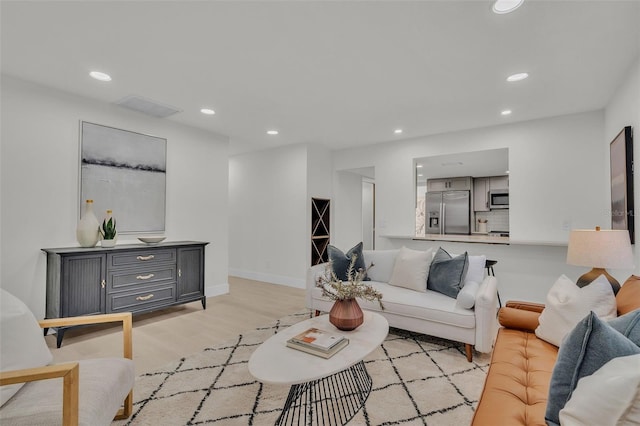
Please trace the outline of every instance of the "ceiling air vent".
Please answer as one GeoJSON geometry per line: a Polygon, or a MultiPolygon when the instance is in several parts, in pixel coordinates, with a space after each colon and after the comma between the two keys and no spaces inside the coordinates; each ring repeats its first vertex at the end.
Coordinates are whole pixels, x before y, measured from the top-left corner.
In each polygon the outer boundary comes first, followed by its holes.
{"type": "Polygon", "coordinates": [[[183,111],[180,109],[135,95],[130,95],[116,102],[118,105],[149,115],[160,118],[164,118],[183,111]]]}

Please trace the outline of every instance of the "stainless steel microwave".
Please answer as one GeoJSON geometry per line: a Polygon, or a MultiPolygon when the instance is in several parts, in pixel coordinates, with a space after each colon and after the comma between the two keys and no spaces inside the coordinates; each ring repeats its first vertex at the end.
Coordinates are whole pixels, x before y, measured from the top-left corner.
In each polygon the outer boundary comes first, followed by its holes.
{"type": "Polygon", "coordinates": [[[490,209],[509,209],[509,193],[508,189],[503,189],[501,190],[497,190],[489,191],[489,203],[490,209]]]}

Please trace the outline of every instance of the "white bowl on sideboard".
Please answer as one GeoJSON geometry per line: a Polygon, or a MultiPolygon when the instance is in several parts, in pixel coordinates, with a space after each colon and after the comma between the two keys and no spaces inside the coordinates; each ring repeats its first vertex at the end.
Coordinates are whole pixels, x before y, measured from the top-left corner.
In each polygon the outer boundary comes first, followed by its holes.
{"type": "Polygon", "coordinates": [[[161,242],[166,239],[166,236],[145,236],[143,237],[138,237],[139,240],[143,242],[148,244],[152,244],[161,242]]]}

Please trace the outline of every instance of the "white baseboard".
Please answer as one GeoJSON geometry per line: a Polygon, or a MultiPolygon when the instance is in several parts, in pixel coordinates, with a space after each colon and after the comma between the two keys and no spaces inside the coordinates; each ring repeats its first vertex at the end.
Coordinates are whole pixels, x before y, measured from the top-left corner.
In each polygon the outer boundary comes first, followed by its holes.
{"type": "Polygon", "coordinates": [[[250,271],[229,268],[229,275],[241,278],[264,282],[302,289],[306,288],[306,284],[305,279],[300,279],[289,277],[250,271]]]}
{"type": "Polygon", "coordinates": [[[217,296],[230,293],[229,292],[229,284],[227,283],[222,283],[224,284],[212,285],[207,285],[205,288],[205,293],[206,297],[210,297],[217,296]]]}

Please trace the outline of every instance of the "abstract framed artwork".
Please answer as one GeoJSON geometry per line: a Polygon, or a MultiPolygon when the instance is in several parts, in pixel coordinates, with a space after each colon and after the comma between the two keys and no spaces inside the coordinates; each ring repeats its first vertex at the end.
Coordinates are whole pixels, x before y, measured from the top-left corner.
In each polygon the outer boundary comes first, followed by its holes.
{"type": "Polygon", "coordinates": [[[633,134],[631,126],[627,126],[616,136],[610,144],[611,199],[611,229],[619,229],[628,230],[632,245],[634,242],[635,227],[634,220],[634,195],[633,172],[633,134]]]}
{"type": "Polygon", "coordinates": [[[117,220],[118,232],[124,234],[165,232],[166,182],[166,139],[92,123],[81,121],[80,126],[80,209],[87,199],[94,199],[94,211],[100,222],[107,209],[113,210],[113,215],[117,220]]]}

